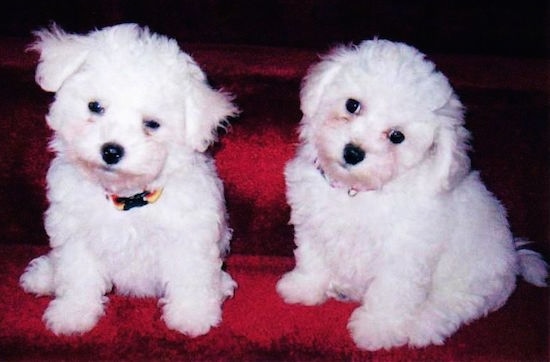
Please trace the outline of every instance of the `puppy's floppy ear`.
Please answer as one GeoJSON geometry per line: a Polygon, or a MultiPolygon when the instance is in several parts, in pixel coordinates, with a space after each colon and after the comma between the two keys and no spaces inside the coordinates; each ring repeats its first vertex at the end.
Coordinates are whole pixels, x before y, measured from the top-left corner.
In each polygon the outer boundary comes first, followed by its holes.
{"type": "Polygon", "coordinates": [[[187,143],[200,152],[204,152],[217,138],[217,127],[222,126],[228,117],[236,116],[239,112],[238,108],[231,102],[233,97],[222,91],[216,91],[210,87],[203,72],[188,54],[181,53],[185,60],[188,73],[188,86],[185,98],[185,135],[187,143]]]}
{"type": "Polygon", "coordinates": [[[342,68],[345,56],[351,49],[342,46],[335,49],[326,56],[322,57],[320,62],[310,67],[307,74],[303,79],[300,92],[300,107],[303,114],[300,124],[300,139],[306,143],[311,139],[311,133],[313,129],[312,123],[315,119],[315,115],[321,107],[322,98],[326,91],[327,86],[331,84],[337,76],[342,68]]]}
{"type": "Polygon", "coordinates": [[[36,72],[35,79],[42,89],[51,92],[57,92],[65,80],[79,68],[86,58],[88,51],[83,36],[68,34],[54,24],[48,29],[44,29],[34,32],[36,40],[28,49],[36,51],[40,53],[40,60],[36,72]]]}
{"type": "Polygon", "coordinates": [[[463,109],[461,104],[455,96],[452,96],[450,100],[442,107],[434,112],[436,117],[440,118],[441,125],[437,131],[435,137],[433,158],[435,171],[435,177],[439,182],[441,192],[451,190],[466,176],[470,169],[470,160],[468,155],[470,134],[463,126],[463,109]]]}
{"type": "Polygon", "coordinates": [[[342,64],[339,60],[339,53],[343,54],[346,48],[338,48],[318,63],[311,67],[303,81],[300,93],[301,107],[302,112],[306,118],[311,118],[319,108],[322,97],[325,91],[326,86],[332,82],[342,66],[342,64]]]}

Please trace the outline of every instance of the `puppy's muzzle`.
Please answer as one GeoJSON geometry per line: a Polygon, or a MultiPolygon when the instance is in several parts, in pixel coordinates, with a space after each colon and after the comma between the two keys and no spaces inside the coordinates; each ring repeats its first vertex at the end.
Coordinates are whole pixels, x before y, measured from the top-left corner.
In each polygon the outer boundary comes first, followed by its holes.
{"type": "Polygon", "coordinates": [[[343,154],[343,158],[347,165],[355,165],[359,163],[364,160],[365,156],[366,155],[364,150],[358,146],[357,146],[353,144],[349,143],[344,147],[343,154]]]}
{"type": "Polygon", "coordinates": [[[125,152],[123,147],[116,143],[107,143],[102,146],[101,151],[101,156],[105,163],[109,165],[113,165],[119,162],[123,157],[125,152]]]}

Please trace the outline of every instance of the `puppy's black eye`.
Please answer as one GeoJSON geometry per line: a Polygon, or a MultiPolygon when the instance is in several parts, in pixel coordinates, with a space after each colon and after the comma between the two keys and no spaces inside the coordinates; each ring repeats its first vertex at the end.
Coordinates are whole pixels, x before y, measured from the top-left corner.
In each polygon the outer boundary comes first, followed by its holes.
{"type": "Polygon", "coordinates": [[[156,121],[154,120],[145,120],[143,123],[144,127],[148,129],[149,130],[157,130],[159,127],[160,129],[160,124],[156,121]]]}
{"type": "Polygon", "coordinates": [[[91,112],[97,114],[102,114],[104,113],[104,109],[102,105],[97,101],[92,101],[88,103],[88,108],[90,111],[91,112]]]}
{"type": "Polygon", "coordinates": [[[355,114],[359,112],[361,108],[361,104],[359,101],[350,98],[350,99],[347,100],[345,105],[348,112],[352,114],[355,114]]]}
{"type": "Polygon", "coordinates": [[[388,135],[389,140],[394,144],[398,144],[402,143],[405,139],[405,135],[400,131],[396,130],[391,130],[388,135]]]}

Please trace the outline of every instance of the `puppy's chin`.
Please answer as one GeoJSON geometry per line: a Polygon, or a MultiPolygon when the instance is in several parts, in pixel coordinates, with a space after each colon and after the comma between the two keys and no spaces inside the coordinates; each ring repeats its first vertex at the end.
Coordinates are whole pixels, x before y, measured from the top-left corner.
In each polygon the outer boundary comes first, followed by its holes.
{"type": "Polygon", "coordinates": [[[381,189],[384,184],[384,175],[377,174],[363,170],[336,163],[333,163],[325,167],[321,166],[322,171],[327,181],[332,187],[339,188],[361,192],[366,191],[375,191],[381,189]]]}
{"type": "Polygon", "coordinates": [[[106,192],[119,195],[120,196],[127,196],[135,194],[151,188],[160,176],[160,172],[150,174],[148,173],[133,172],[117,166],[110,166],[102,164],[98,165],[86,163],[84,167],[85,174],[91,181],[100,185],[106,192]]]}

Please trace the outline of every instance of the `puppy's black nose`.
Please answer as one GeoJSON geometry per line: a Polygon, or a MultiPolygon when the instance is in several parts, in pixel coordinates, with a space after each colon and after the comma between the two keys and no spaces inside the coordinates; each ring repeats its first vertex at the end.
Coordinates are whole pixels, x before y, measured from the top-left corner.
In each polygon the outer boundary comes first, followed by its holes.
{"type": "Polygon", "coordinates": [[[365,156],[365,151],[359,147],[350,143],[349,143],[344,147],[343,156],[343,157],[346,163],[351,165],[355,165],[359,163],[364,160],[365,156]]]}
{"type": "Polygon", "coordinates": [[[102,158],[106,164],[112,165],[117,163],[121,160],[124,155],[124,149],[121,145],[114,143],[107,143],[102,146],[101,151],[102,158]]]}

